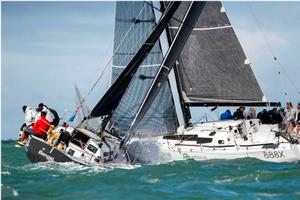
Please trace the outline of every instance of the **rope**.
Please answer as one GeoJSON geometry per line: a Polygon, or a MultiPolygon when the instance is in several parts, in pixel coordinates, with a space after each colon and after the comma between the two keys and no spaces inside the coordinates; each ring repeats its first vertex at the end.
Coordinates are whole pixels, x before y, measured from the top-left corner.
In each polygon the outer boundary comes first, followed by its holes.
{"type": "MultiPolygon", "coordinates": [[[[255,14],[254,10],[249,1],[248,4],[248,5],[254,18],[255,22],[257,25],[259,30],[262,34],[270,53],[272,56],[274,60],[277,64],[279,68],[280,69],[283,71],[287,79],[297,92],[298,95],[300,95],[300,91],[297,87],[295,83],[289,75],[286,70],[284,65],[279,61],[277,55],[276,57],[274,51],[269,42],[267,38],[266,34],[263,30],[256,15],[255,14]]],[[[281,72],[279,70],[278,74],[280,77],[281,73],[281,72]]],[[[285,90],[284,95],[287,96],[287,92],[285,90]]],[[[287,88],[286,86],[285,88],[287,88]]]]}

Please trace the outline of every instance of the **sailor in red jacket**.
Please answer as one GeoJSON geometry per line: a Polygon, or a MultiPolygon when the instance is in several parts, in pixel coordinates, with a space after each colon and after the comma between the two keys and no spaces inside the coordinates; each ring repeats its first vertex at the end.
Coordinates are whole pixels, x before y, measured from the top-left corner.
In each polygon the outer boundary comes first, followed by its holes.
{"type": "Polygon", "coordinates": [[[49,130],[50,125],[49,121],[46,118],[46,112],[42,111],[41,113],[41,117],[32,127],[32,129],[29,128],[24,130],[24,134],[21,141],[24,141],[27,137],[29,134],[41,138],[46,139],[47,137],[47,133],[46,135],[48,128],[49,130]]]}

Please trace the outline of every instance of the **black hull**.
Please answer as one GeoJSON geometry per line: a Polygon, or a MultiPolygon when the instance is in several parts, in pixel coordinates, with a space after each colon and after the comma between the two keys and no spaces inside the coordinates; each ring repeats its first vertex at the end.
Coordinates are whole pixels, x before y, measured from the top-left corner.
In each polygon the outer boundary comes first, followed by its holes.
{"type": "Polygon", "coordinates": [[[71,158],[62,152],[58,150],[52,146],[48,145],[46,142],[41,139],[37,138],[33,136],[29,136],[29,137],[26,143],[25,148],[27,155],[30,160],[35,163],[40,162],[54,161],[57,162],[75,162],[71,158]]]}

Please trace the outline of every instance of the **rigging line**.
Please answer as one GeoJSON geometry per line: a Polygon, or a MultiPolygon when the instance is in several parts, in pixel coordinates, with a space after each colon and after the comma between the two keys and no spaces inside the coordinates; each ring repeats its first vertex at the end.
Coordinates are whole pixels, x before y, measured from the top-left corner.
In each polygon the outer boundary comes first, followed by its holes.
{"type": "Polygon", "coordinates": [[[102,57],[102,62],[97,65],[98,66],[97,69],[99,70],[96,70],[91,79],[89,80],[91,80],[89,85],[92,85],[96,79],[97,79],[98,75],[102,73],[102,70],[106,70],[107,69],[103,69],[99,66],[103,66],[101,65],[105,64],[104,61],[105,58],[109,58],[111,53],[110,52],[111,48],[110,48],[113,44],[113,40],[112,38],[110,42],[109,42],[107,47],[105,48],[106,50],[102,57]]]}
{"type": "MultiPolygon", "coordinates": [[[[256,15],[253,8],[249,2],[248,1],[248,6],[250,9],[251,13],[253,16],[255,22],[257,26],[263,37],[268,49],[269,49],[269,52],[275,61],[276,61],[276,57],[274,56],[274,52],[270,44],[269,43],[266,35],[262,28],[256,15]]],[[[283,91],[284,96],[286,97],[287,95],[287,90],[286,92],[287,87],[285,83],[281,78],[280,73],[281,75],[280,71],[280,67],[279,65],[279,70],[278,74],[279,76],[279,80],[283,85],[283,89],[280,83],[281,88],[283,91]]],[[[279,64],[277,61],[277,65],[279,64]]]]}
{"type": "Polygon", "coordinates": [[[285,74],[287,78],[295,89],[298,95],[299,94],[300,96],[300,91],[297,87],[295,83],[288,74],[283,65],[278,59],[278,57],[276,57],[274,51],[269,42],[265,33],[262,28],[256,15],[255,14],[254,10],[249,1],[248,3],[248,7],[249,5],[252,14],[259,29],[262,34],[271,54],[273,57],[273,58],[277,64],[282,70],[285,74]]]}

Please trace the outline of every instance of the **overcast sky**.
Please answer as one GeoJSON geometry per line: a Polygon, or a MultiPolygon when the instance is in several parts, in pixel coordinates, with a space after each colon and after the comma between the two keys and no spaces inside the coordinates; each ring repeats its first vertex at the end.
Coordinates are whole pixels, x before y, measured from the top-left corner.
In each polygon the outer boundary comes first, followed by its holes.
{"type": "MultiPolygon", "coordinates": [[[[2,103],[2,124],[1,129],[2,139],[18,138],[18,128],[24,122],[24,116],[21,110],[22,105],[28,105],[35,108],[41,101],[54,108],[62,115],[65,110],[67,119],[75,109],[75,95],[74,84],[76,83],[84,96],[91,87],[94,80],[104,67],[112,54],[115,2],[2,2],[2,58],[1,69],[2,75],[1,79],[2,103]]],[[[300,33],[299,21],[300,17],[300,2],[257,2],[253,3],[239,2],[223,2],[226,10],[249,60],[251,61],[253,70],[265,94],[269,100],[284,101],[288,98],[295,103],[300,101],[299,95],[288,78],[299,88],[298,82],[300,73],[299,61],[300,43],[299,37],[300,33]],[[288,75],[274,62],[272,54],[278,58],[288,75]],[[261,30],[265,33],[265,37],[272,48],[272,53],[267,45],[261,30]],[[252,7],[260,25],[260,29],[250,8],[252,7]],[[283,95],[286,90],[288,95],[283,95]],[[281,75],[277,75],[280,70],[281,75]]],[[[97,102],[107,89],[110,78],[110,71],[108,70],[97,88],[87,100],[91,107],[97,102]]]]}

